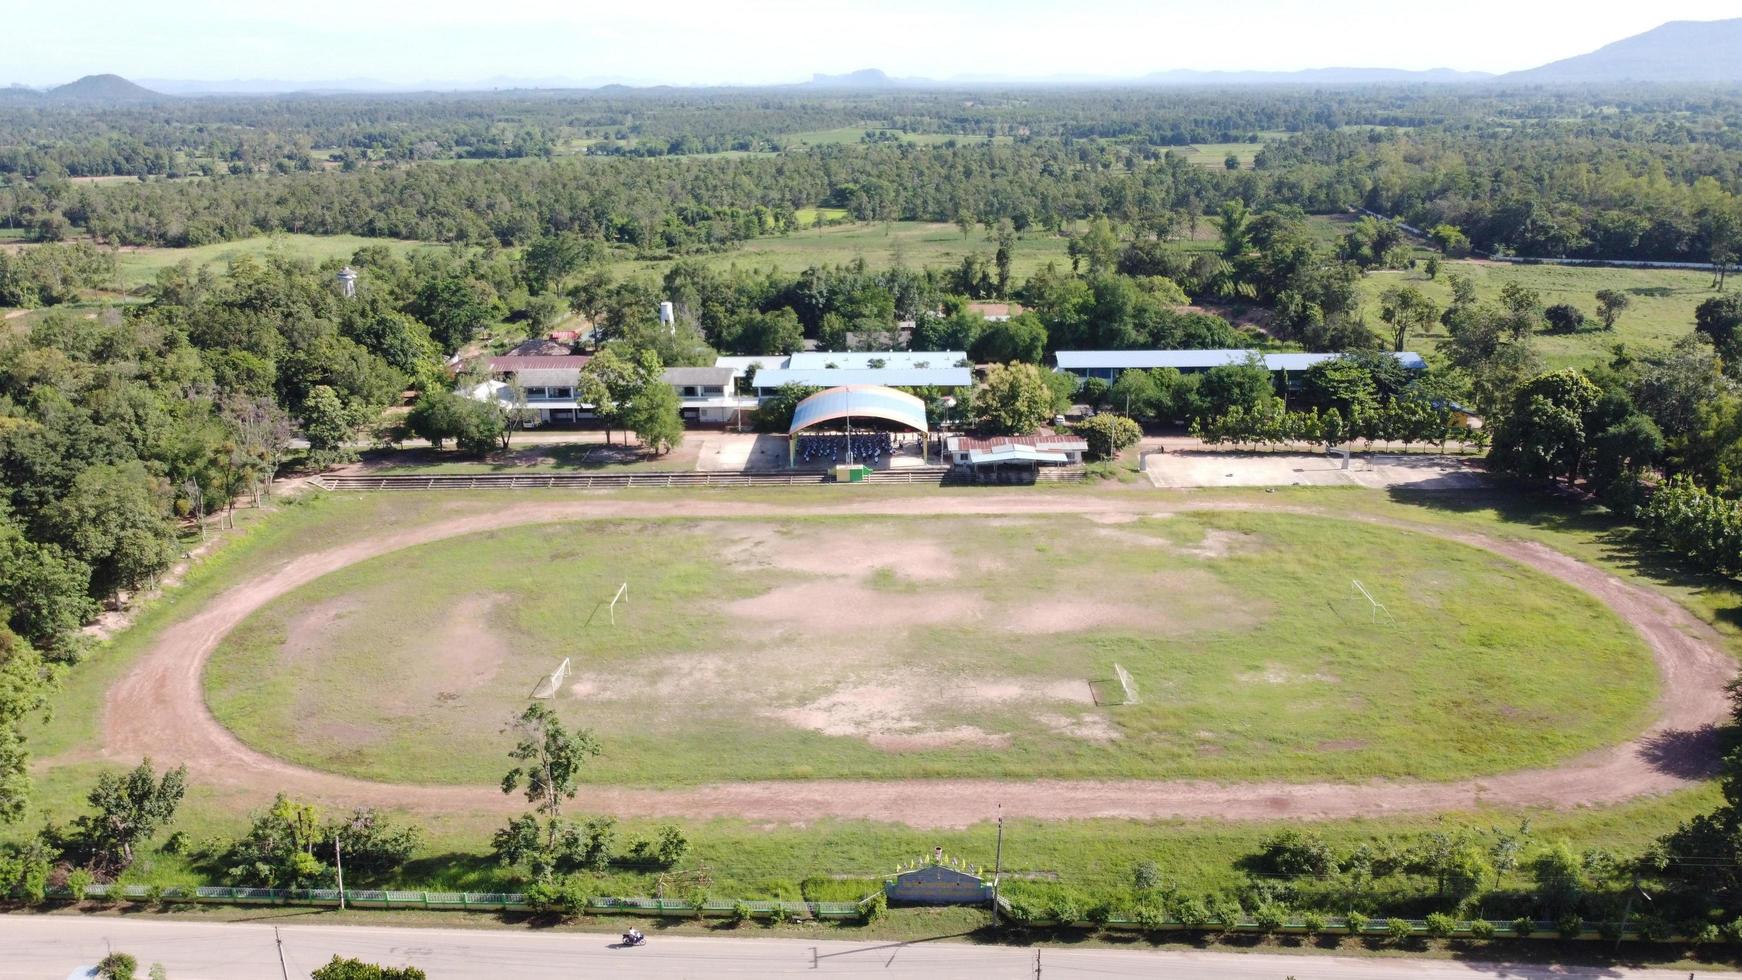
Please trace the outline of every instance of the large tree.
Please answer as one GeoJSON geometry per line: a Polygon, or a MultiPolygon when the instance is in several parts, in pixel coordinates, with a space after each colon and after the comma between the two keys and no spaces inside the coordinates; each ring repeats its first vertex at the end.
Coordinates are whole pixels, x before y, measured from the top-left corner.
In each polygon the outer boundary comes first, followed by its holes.
{"type": "Polygon", "coordinates": [[[1053,392],[1041,375],[1041,369],[1031,364],[1012,363],[1005,365],[994,365],[989,369],[983,388],[975,394],[974,404],[980,425],[988,431],[1001,434],[1026,434],[1032,432],[1051,416],[1053,407],[1053,392]]]}
{"type": "Polygon", "coordinates": [[[588,760],[599,755],[600,746],[593,734],[587,729],[569,730],[549,707],[541,703],[533,703],[511,722],[508,729],[519,739],[508,755],[519,763],[503,777],[501,791],[507,795],[519,787],[536,811],[544,815],[548,822],[546,848],[555,848],[564,803],[577,795],[580,775],[588,760]]]}

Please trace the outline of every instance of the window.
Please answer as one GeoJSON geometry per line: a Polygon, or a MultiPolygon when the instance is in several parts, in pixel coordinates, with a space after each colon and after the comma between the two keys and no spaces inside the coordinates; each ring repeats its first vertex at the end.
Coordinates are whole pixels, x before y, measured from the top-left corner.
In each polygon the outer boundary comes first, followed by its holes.
{"type": "Polygon", "coordinates": [[[546,397],[546,389],[542,387],[528,387],[524,389],[525,396],[529,399],[541,399],[546,397]]]}
{"type": "Polygon", "coordinates": [[[552,387],[548,389],[550,393],[548,397],[556,399],[572,399],[574,396],[572,387],[566,386],[552,387]]]}

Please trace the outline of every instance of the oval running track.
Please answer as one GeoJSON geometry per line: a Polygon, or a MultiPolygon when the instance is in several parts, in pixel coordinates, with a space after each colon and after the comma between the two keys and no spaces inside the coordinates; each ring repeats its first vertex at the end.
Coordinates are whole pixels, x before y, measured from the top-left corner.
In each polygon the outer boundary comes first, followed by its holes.
{"type": "Polygon", "coordinates": [[[1635,627],[1651,648],[1661,679],[1657,720],[1636,739],[1579,756],[1559,766],[1448,782],[1389,780],[1354,783],[968,779],[749,781],[666,789],[584,786],[576,809],[625,817],[734,817],[760,822],[801,824],[827,818],[864,819],[927,827],[963,827],[987,820],[998,803],[1008,815],[1044,819],[1121,818],[1322,819],[1445,812],[1487,806],[1559,808],[1612,804],[1692,786],[1712,774],[1716,728],[1729,718],[1724,686],[1738,671],[1716,631],[1670,599],[1539,544],[1413,523],[1298,506],[1106,497],[1069,499],[1005,496],[859,499],[850,507],[786,507],[718,499],[677,501],[615,500],[608,497],[513,503],[491,511],[392,530],[290,561],[225,590],[196,613],[165,628],[106,696],[102,757],[130,763],[144,756],[186,764],[197,781],[265,800],[278,791],[336,806],[374,805],[434,813],[508,813],[525,809],[522,801],[491,786],[380,783],[314,770],[269,756],[243,743],[209,713],[200,678],[208,658],[225,635],[265,603],[347,565],[413,546],[476,532],[535,523],[622,518],[894,515],[1129,514],[1140,516],[1209,509],[1269,511],[1367,521],[1451,540],[1502,555],[1591,594],[1635,627]]]}

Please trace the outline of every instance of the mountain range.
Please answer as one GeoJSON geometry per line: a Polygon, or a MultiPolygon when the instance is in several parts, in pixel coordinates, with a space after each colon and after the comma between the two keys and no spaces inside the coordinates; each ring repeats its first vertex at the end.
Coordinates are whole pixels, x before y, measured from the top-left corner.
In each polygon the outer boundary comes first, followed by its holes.
{"type": "MultiPolygon", "coordinates": [[[[1380,68],[1329,67],[1296,71],[1239,71],[1163,70],[1134,78],[1089,75],[1021,76],[959,76],[951,79],[895,78],[874,67],[844,74],[816,74],[808,81],[774,88],[841,90],[926,89],[1002,86],[1154,87],[1177,86],[1475,84],[1551,85],[1604,83],[1731,84],[1742,82],[1742,18],[1714,21],[1674,21],[1586,54],[1500,76],[1445,68],[1420,71],[1380,68]]],[[[621,90],[647,83],[615,77],[566,78],[562,77],[522,78],[499,76],[468,84],[399,85],[365,78],[302,82],[262,79],[221,81],[149,80],[145,86],[105,73],[42,91],[16,85],[0,90],[0,99],[93,104],[134,104],[173,96],[371,93],[462,91],[606,89],[621,90]]]]}

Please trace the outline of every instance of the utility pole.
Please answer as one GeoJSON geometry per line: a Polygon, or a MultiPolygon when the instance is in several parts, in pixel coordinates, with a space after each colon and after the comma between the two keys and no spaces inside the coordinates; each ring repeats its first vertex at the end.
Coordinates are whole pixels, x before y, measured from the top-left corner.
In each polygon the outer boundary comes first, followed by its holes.
{"type": "Polygon", "coordinates": [[[278,927],[274,926],[275,941],[279,958],[283,980],[289,980],[283,949],[282,939],[280,935],[278,927]]]}
{"type": "Polygon", "coordinates": [[[1625,904],[1616,942],[1614,949],[1618,952],[1625,936],[1625,932],[1632,908],[1635,895],[1644,896],[1648,902],[1652,901],[1649,895],[1640,887],[1639,878],[1635,875],[1625,904]]]}
{"type": "Polygon", "coordinates": [[[1004,823],[1002,815],[1002,807],[1000,803],[998,809],[996,842],[995,851],[995,869],[993,887],[992,916],[992,923],[995,929],[999,923],[999,897],[1001,877],[1001,860],[1004,823]]]}
{"type": "Polygon", "coordinates": [[[335,859],[339,897],[339,908],[342,912],[346,908],[341,849],[341,834],[335,832],[334,839],[335,859]]]}
{"type": "Polygon", "coordinates": [[[1033,974],[1034,980],[1040,980],[1042,975],[1041,956],[1041,951],[1037,948],[1035,952],[1035,960],[1033,974]]]}

